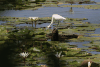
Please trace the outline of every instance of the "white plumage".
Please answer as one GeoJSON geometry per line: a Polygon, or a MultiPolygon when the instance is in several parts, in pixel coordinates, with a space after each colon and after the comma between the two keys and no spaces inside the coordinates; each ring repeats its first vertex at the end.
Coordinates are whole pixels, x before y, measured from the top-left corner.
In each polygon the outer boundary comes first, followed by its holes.
{"type": "Polygon", "coordinates": [[[60,20],[65,19],[63,20],[67,19],[57,14],[53,14],[52,17],[55,19],[59,19],[57,20],[62,19],[60,20]]]}
{"type": "Polygon", "coordinates": [[[34,20],[39,18],[37,17],[29,17],[29,19],[33,19],[34,20]]]}
{"type": "Polygon", "coordinates": [[[53,18],[57,20],[65,20],[67,19],[57,14],[53,14],[52,16],[52,20],[50,24],[50,25],[47,26],[47,30],[51,25],[52,23],[53,25],[53,18]]]}
{"type": "MultiPolygon", "coordinates": [[[[32,20],[32,28],[33,26],[33,20],[37,20],[39,18],[37,17],[29,17],[30,20],[32,20]]],[[[36,27],[36,21],[35,23],[35,29],[36,27]]]]}

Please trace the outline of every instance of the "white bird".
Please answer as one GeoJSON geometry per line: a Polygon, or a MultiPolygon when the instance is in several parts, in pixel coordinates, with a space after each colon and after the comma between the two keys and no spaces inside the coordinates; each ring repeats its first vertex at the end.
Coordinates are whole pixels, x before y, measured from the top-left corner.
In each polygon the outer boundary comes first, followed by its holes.
{"type": "MultiPolygon", "coordinates": [[[[30,20],[36,20],[39,18],[37,17],[29,17],[30,20]]],[[[35,29],[36,27],[36,21],[35,23],[35,29]]],[[[32,22],[32,28],[33,26],[33,21],[32,22]]]]}
{"type": "Polygon", "coordinates": [[[53,25],[53,18],[57,20],[65,20],[67,19],[57,14],[53,14],[52,16],[52,20],[50,24],[50,25],[47,26],[46,31],[51,25],[52,23],[53,25]]]}
{"type": "Polygon", "coordinates": [[[34,20],[39,18],[37,17],[29,17],[29,19],[33,19],[34,20]]]}

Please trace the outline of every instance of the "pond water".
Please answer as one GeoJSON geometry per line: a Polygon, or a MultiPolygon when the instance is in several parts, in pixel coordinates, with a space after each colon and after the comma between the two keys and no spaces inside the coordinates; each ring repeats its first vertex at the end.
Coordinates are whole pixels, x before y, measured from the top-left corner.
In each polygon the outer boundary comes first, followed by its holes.
{"type": "MultiPolygon", "coordinates": [[[[37,10],[32,11],[34,10],[10,10],[0,11],[0,16],[4,16],[19,17],[50,17],[54,14],[58,14],[64,17],[73,18],[88,18],[88,20],[83,21],[86,22],[95,23],[99,24],[100,22],[100,9],[96,10],[89,9],[79,8],[72,8],[74,12],[73,14],[68,12],[70,9],[70,7],[43,7],[45,8],[40,8],[37,10]]],[[[74,42],[70,42],[70,44],[77,44],[78,48],[86,47],[81,45],[88,42],[79,42],[81,43],[74,42]]],[[[48,26],[49,24],[50,23],[46,23],[39,25],[38,23],[36,26],[37,28],[44,27],[48,26]]],[[[18,26],[32,26],[31,24],[21,24],[19,25],[15,25],[18,26]]],[[[100,29],[96,29],[94,34],[100,34],[100,30],[99,32],[100,29]]],[[[96,54],[100,54],[100,52],[92,52],[90,53],[96,54]]],[[[5,21],[0,21],[0,25],[2,23],[5,23],[5,21]]],[[[95,0],[96,2],[100,2],[99,0],[95,0]]],[[[52,28],[53,30],[53,25],[51,26],[52,28]]],[[[50,40],[51,39],[47,40],[50,41],[50,40]]],[[[33,27],[34,26],[36,25],[33,25],[33,27]]]]}
{"type": "Polygon", "coordinates": [[[19,17],[50,17],[54,14],[58,14],[64,17],[73,18],[88,18],[88,20],[84,20],[92,23],[99,23],[100,19],[99,20],[100,14],[100,9],[96,10],[89,9],[79,8],[72,8],[74,12],[73,14],[68,12],[70,9],[70,7],[43,7],[45,8],[41,8],[39,9],[34,11],[30,10],[10,10],[0,11],[0,16],[4,16],[19,17]]]}
{"type": "Polygon", "coordinates": [[[92,0],[90,1],[100,2],[100,0],[92,0]]]}

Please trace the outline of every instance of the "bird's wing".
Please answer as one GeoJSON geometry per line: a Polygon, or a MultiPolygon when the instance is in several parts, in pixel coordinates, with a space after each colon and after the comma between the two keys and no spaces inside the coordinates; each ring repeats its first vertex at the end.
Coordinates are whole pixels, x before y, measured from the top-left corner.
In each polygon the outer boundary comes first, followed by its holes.
{"type": "Polygon", "coordinates": [[[67,19],[59,15],[56,14],[52,16],[54,17],[52,18],[57,19],[62,19],[60,20],[67,19]]]}

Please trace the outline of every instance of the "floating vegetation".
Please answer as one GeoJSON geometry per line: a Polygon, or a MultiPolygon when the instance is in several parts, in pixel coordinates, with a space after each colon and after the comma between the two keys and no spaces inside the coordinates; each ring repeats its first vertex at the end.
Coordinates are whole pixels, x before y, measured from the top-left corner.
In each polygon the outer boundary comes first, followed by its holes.
{"type": "Polygon", "coordinates": [[[92,49],[95,49],[96,51],[100,51],[100,45],[99,47],[100,42],[98,41],[96,41],[92,40],[91,42],[87,44],[83,44],[84,46],[88,46],[92,49]]]}
{"type": "Polygon", "coordinates": [[[72,41],[77,42],[80,41],[78,42],[85,41],[91,41],[96,40],[94,41],[100,40],[100,38],[98,37],[86,37],[80,36],[82,37],[78,37],[78,39],[72,38],[74,39],[69,39],[72,41]]]}
{"type": "MultiPolygon", "coordinates": [[[[88,51],[82,51],[84,50],[95,51],[90,49],[97,49],[95,50],[100,52],[99,47],[100,49],[99,45],[100,43],[96,41],[99,40],[100,40],[100,37],[87,37],[90,36],[99,36],[99,34],[93,34],[96,29],[100,27],[100,24],[94,24],[87,22],[83,22],[83,20],[89,20],[86,18],[68,18],[66,17],[67,20],[63,21],[63,23],[59,23],[58,28],[59,41],[47,41],[48,38],[49,40],[52,36],[52,29],[45,30],[45,27],[41,28],[36,28],[25,26],[15,27],[10,25],[26,24],[32,24],[32,20],[28,19],[30,18],[22,17],[10,17],[4,16],[6,17],[0,17],[0,20],[7,21],[4,26],[2,25],[0,25],[0,44],[5,44],[6,42],[10,44],[10,45],[14,44],[17,47],[15,51],[20,53],[24,51],[29,53],[29,56],[23,60],[23,58],[17,59],[19,58],[18,56],[16,61],[20,63],[19,66],[22,64],[23,66],[27,65],[26,66],[30,65],[33,66],[35,64],[41,63],[46,64],[53,64],[53,62],[51,62],[55,59],[51,60],[47,58],[49,58],[48,56],[53,54],[54,58],[58,58],[54,55],[58,52],[58,54],[62,51],[61,55],[59,59],[59,61],[61,64],[70,65],[70,66],[76,64],[76,67],[81,65],[81,63],[85,60],[90,57],[92,58],[91,60],[97,63],[97,61],[93,59],[95,55],[91,55],[93,54],[86,52],[88,51]],[[92,41],[88,44],[82,44],[85,46],[89,46],[86,48],[77,48],[77,45],[70,45],[70,43],[66,43],[69,41],[70,42],[77,42],[92,41]],[[45,58],[45,62],[44,60],[45,58]],[[62,64],[61,62],[62,60],[62,64]],[[95,41],[97,42],[94,42],[95,41]]],[[[51,22],[51,17],[41,17],[43,18],[39,18],[36,21],[37,24],[47,23],[51,22]]],[[[58,21],[55,21],[54,19],[55,24],[54,26],[56,27],[58,21]]],[[[35,22],[34,20],[33,22],[35,22]]]]}
{"type": "Polygon", "coordinates": [[[89,36],[100,36],[100,34],[89,34],[89,36]]]}
{"type": "Polygon", "coordinates": [[[34,39],[35,38],[39,38],[37,39],[42,38],[49,38],[44,35],[35,35],[34,39]]]}
{"type": "Polygon", "coordinates": [[[100,2],[97,2],[95,3],[99,5],[100,3],[100,2]]]}
{"type": "Polygon", "coordinates": [[[40,21],[51,21],[52,18],[50,17],[42,17],[44,18],[39,18],[40,21]]]}
{"type": "MultiPolygon", "coordinates": [[[[36,9],[35,7],[43,6],[41,4],[36,4],[36,3],[26,3],[26,2],[23,2],[25,4],[17,5],[15,6],[11,4],[12,6],[9,6],[9,4],[7,4],[6,5],[4,4],[4,5],[0,5],[0,6],[2,6],[3,8],[0,8],[0,10],[5,10],[5,9],[24,10],[28,9],[28,10],[33,10],[31,8],[35,8],[36,9]]],[[[41,8],[41,7],[40,8],[41,8]]],[[[38,8],[37,9],[38,9],[38,8]]]]}
{"type": "Polygon", "coordinates": [[[4,41],[0,41],[0,44],[4,44],[6,42],[4,41]]]}
{"type": "Polygon", "coordinates": [[[42,6],[47,7],[58,7],[57,4],[42,4],[42,6]]]}
{"type": "Polygon", "coordinates": [[[38,2],[41,4],[56,4],[53,2],[38,2]]]}
{"type": "Polygon", "coordinates": [[[9,25],[16,25],[21,24],[25,24],[25,22],[8,22],[4,24],[9,25]]]}

